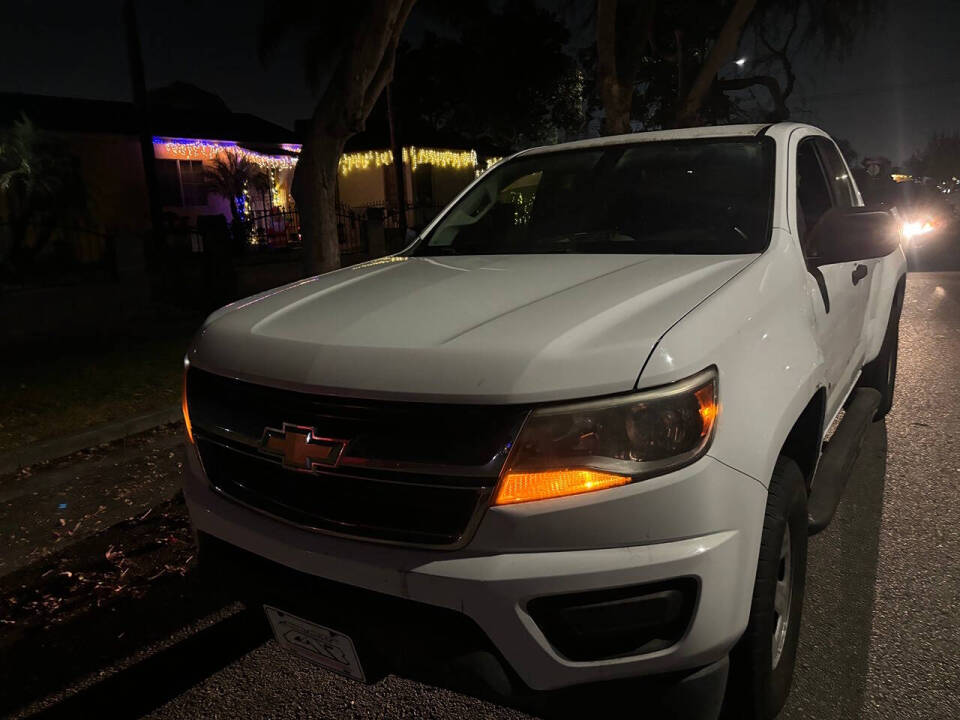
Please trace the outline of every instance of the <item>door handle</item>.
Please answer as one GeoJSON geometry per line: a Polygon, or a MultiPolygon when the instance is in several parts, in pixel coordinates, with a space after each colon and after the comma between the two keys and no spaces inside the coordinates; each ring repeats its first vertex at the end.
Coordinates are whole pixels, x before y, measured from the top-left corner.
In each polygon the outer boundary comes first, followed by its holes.
{"type": "Polygon", "coordinates": [[[857,285],[859,281],[867,276],[868,272],[867,266],[858,263],[852,272],[852,281],[853,285],[857,285]]]}

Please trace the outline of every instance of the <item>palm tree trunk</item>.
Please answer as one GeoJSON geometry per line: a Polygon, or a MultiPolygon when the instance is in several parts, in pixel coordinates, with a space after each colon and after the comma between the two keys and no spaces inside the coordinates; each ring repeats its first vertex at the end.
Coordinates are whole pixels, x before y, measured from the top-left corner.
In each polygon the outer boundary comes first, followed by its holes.
{"type": "Polygon", "coordinates": [[[305,274],[314,275],[337,269],[340,265],[340,253],[336,217],[336,195],[338,166],[345,140],[320,133],[312,133],[304,143],[292,182],[292,191],[300,217],[301,234],[303,243],[303,262],[305,274]]]}

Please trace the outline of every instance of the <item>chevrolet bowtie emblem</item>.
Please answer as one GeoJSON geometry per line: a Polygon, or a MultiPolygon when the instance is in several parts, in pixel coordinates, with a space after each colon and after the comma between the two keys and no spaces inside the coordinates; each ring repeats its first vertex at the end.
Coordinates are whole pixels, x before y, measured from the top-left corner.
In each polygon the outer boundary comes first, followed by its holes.
{"type": "Polygon", "coordinates": [[[260,452],[276,457],[282,458],[282,464],[288,468],[309,472],[317,466],[335,466],[347,441],[325,438],[316,436],[313,428],[284,423],[281,429],[265,428],[260,445],[260,452]]]}

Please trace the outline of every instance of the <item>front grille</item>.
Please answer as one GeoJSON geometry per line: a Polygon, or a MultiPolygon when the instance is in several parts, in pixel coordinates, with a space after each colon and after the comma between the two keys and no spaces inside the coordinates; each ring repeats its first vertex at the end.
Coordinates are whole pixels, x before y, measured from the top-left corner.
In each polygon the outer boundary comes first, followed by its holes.
{"type": "Polygon", "coordinates": [[[526,408],[465,406],[348,400],[277,389],[226,378],[191,368],[187,378],[188,401],[201,461],[210,483],[220,492],[244,504],[284,520],[321,531],[366,539],[452,548],[464,542],[491,494],[510,443],[526,413],[526,408]],[[258,451],[265,428],[281,428],[286,424],[313,428],[316,435],[346,441],[338,465],[303,471],[285,468],[279,459],[258,451]]]}

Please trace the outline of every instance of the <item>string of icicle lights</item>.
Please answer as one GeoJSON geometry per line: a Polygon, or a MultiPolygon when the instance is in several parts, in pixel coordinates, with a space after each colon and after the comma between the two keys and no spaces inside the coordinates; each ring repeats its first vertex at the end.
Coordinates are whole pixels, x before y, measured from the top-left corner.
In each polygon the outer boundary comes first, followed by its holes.
{"type": "Polygon", "coordinates": [[[153,137],[154,146],[163,148],[169,156],[179,159],[196,160],[212,159],[222,153],[232,152],[263,168],[275,170],[290,168],[294,167],[297,161],[297,157],[290,155],[273,155],[261,153],[241,147],[234,141],[211,140],[182,138],[169,138],[153,137]]]}
{"type": "MultiPolygon", "coordinates": [[[[474,150],[464,151],[411,147],[403,147],[403,162],[414,171],[421,165],[431,165],[437,167],[448,167],[456,169],[474,169],[478,163],[477,154],[474,150]]],[[[394,158],[392,150],[345,153],[341,156],[339,167],[340,173],[345,176],[354,170],[393,164],[394,158]]]]}
{"type": "MultiPolygon", "coordinates": [[[[273,170],[293,168],[297,161],[296,155],[270,155],[243,148],[233,141],[221,141],[185,138],[168,138],[154,137],[154,145],[164,149],[169,156],[181,159],[199,160],[212,159],[224,152],[233,152],[262,167],[273,170]]],[[[478,164],[477,152],[473,150],[466,151],[411,147],[403,148],[403,162],[415,170],[421,165],[459,169],[475,169],[478,164]]],[[[344,177],[353,171],[372,167],[377,168],[394,163],[392,150],[376,151],[367,151],[344,153],[340,159],[339,170],[344,177]]],[[[282,149],[292,153],[299,153],[302,146],[295,144],[282,144],[282,149]]]]}

